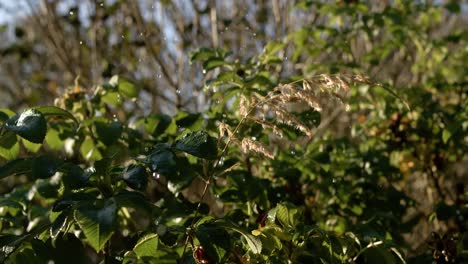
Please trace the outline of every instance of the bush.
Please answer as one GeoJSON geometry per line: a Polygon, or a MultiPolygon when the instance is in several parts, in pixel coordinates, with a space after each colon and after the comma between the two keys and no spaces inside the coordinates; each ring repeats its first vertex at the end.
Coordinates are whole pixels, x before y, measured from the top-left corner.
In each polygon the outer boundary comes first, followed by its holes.
{"type": "MultiPolygon", "coordinates": [[[[317,51],[307,46],[312,43],[322,45],[326,54],[343,48],[336,38],[332,45],[307,38],[314,36],[310,28],[303,27],[289,35],[285,40],[268,42],[261,54],[241,62],[222,49],[200,48],[191,54],[191,60],[202,67],[206,78],[204,93],[212,100],[203,112],[178,111],[172,116],[157,114],[141,115],[139,97],[142,87],[118,75],[94,89],[85,89],[77,83],[50,106],[31,107],[19,113],[6,109],[0,109],[0,176],[3,180],[0,203],[1,260],[6,263],[232,263],[460,263],[467,262],[467,203],[465,181],[467,118],[466,69],[458,66],[458,59],[467,57],[466,48],[454,49],[452,55],[434,40],[431,44],[442,65],[424,64],[422,57],[413,64],[415,75],[427,69],[409,88],[396,91],[387,84],[374,81],[353,68],[359,66],[330,58],[330,64],[309,64],[314,71],[327,73],[280,76],[284,59],[280,54],[290,45],[296,48],[291,60],[298,63],[301,57],[312,58],[317,51]]],[[[379,54],[387,54],[389,47],[398,43],[406,53],[405,39],[413,33],[398,22],[398,14],[408,16],[417,8],[405,6],[408,14],[389,7],[379,14],[363,18],[362,29],[372,36],[371,24],[388,23],[392,34],[364,58],[359,68],[380,65],[379,54]]],[[[356,19],[366,5],[334,6],[316,5],[335,14],[342,12],[356,19]]],[[[354,31],[344,31],[342,35],[329,28],[323,30],[337,38],[351,39],[354,31]]],[[[458,41],[463,44],[464,33],[450,35],[446,41],[458,41]]],[[[309,8],[309,1],[300,1],[299,8],[309,8]]],[[[418,54],[425,50],[415,44],[418,54]]]]}

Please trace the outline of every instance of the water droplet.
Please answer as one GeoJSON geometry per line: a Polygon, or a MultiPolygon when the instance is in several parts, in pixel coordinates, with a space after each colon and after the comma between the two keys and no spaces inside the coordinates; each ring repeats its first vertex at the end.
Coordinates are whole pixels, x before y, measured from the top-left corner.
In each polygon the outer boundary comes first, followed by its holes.
{"type": "Polygon", "coordinates": [[[256,33],[251,34],[255,37],[256,35],[256,33]]]}
{"type": "Polygon", "coordinates": [[[201,72],[204,74],[206,74],[206,70],[205,69],[201,72]]]}
{"type": "Polygon", "coordinates": [[[297,153],[293,150],[291,150],[290,154],[293,155],[295,155],[297,153]]]}
{"type": "Polygon", "coordinates": [[[252,137],[252,140],[255,141],[258,139],[256,137],[252,137]]]}
{"type": "Polygon", "coordinates": [[[69,15],[74,15],[74,13],[75,12],[71,11],[70,10],[69,15]]]}
{"type": "Polygon", "coordinates": [[[178,88],[176,91],[177,94],[180,94],[181,92],[180,88],[179,90],[178,88]]]}
{"type": "Polygon", "coordinates": [[[332,180],[332,183],[336,183],[336,179],[334,177],[332,180]]]}
{"type": "Polygon", "coordinates": [[[162,78],[162,75],[161,74],[157,74],[157,78],[160,78],[158,79],[162,78]]]}
{"type": "Polygon", "coordinates": [[[79,41],[79,44],[82,45],[83,43],[83,41],[79,41]]]}
{"type": "Polygon", "coordinates": [[[152,177],[157,180],[161,179],[160,178],[160,174],[155,172],[152,174],[152,177]]]}
{"type": "Polygon", "coordinates": [[[121,38],[124,39],[126,37],[123,35],[121,35],[121,38]]]}
{"type": "Polygon", "coordinates": [[[102,3],[101,1],[100,6],[103,7],[104,5],[103,1],[102,3]]]}

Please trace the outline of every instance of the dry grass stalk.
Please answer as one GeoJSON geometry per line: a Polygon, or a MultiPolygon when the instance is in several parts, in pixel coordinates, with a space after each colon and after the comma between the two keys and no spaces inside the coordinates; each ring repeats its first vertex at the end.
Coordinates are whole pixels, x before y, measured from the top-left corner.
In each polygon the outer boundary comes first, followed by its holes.
{"type": "MultiPolygon", "coordinates": [[[[241,123],[246,120],[250,120],[260,125],[264,128],[270,129],[281,138],[284,136],[284,132],[278,127],[278,124],[284,124],[300,131],[306,135],[309,139],[313,137],[315,128],[311,127],[300,120],[295,114],[288,110],[288,105],[298,103],[316,111],[322,112],[325,107],[337,109],[337,105],[344,106],[346,111],[349,110],[349,106],[345,103],[347,94],[351,85],[360,84],[365,84],[378,85],[369,80],[366,76],[360,75],[330,75],[322,74],[310,78],[301,80],[287,84],[280,84],[265,96],[256,93],[248,97],[241,95],[239,105],[239,113],[242,118],[241,123]]],[[[248,138],[238,139],[236,137],[237,128],[233,131],[227,125],[222,123],[220,126],[220,135],[223,137],[227,135],[232,142],[240,147],[244,153],[254,152],[269,158],[274,159],[273,151],[261,143],[248,138]]]]}
{"type": "Polygon", "coordinates": [[[262,155],[268,158],[273,159],[274,159],[274,155],[272,150],[268,149],[266,146],[260,143],[249,138],[244,138],[241,144],[241,148],[244,153],[249,153],[253,151],[254,152],[262,155]]]}

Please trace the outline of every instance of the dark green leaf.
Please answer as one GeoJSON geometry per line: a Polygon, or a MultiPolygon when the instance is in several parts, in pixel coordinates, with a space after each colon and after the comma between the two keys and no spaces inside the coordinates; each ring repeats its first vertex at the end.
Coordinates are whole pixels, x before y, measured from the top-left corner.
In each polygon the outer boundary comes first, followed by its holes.
{"type": "Polygon", "coordinates": [[[55,219],[50,228],[50,236],[53,238],[51,239],[56,239],[58,235],[63,229],[66,225],[68,217],[69,212],[67,211],[60,213],[58,217],[55,219]]]}
{"type": "Polygon", "coordinates": [[[45,119],[43,115],[38,111],[34,109],[30,109],[23,112],[20,116],[16,116],[9,119],[5,128],[16,133],[25,139],[30,141],[34,143],[42,143],[45,137],[47,130],[47,124],[45,119]]]}
{"type": "Polygon", "coordinates": [[[150,167],[151,171],[160,174],[165,175],[169,175],[177,173],[177,166],[175,158],[175,154],[172,151],[167,145],[163,144],[157,144],[154,151],[148,156],[146,162],[150,167]]]}
{"type": "Polygon", "coordinates": [[[111,145],[117,142],[120,137],[121,137],[123,130],[123,126],[121,122],[115,121],[109,123],[98,121],[94,123],[96,128],[96,132],[100,141],[101,141],[106,145],[111,145]]]}
{"type": "Polygon", "coordinates": [[[117,206],[113,200],[108,200],[103,207],[86,206],[80,207],[75,210],[74,216],[76,221],[80,227],[83,231],[86,237],[89,244],[97,251],[101,251],[106,243],[110,238],[112,234],[116,229],[117,221],[117,206]]]}
{"type": "Polygon", "coordinates": [[[148,176],[146,170],[146,168],[141,165],[135,165],[133,164],[127,167],[126,167],[121,176],[128,186],[134,189],[138,190],[142,190],[146,188],[148,181],[148,176]]]}
{"type": "Polygon", "coordinates": [[[224,257],[229,250],[231,246],[230,236],[229,236],[228,232],[224,229],[222,225],[218,225],[215,223],[204,223],[196,228],[196,236],[205,250],[209,258],[216,263],[221,263],[224,257]]]}
{"type": "Polygon", "coordinates": [[[77,124],[79,124],[78,120],[69,112],[63,109],[53,106],[44,106],[40,107],[35,107],[34,109],[42,113],[42,115],[46,117],[49,116],[55,116],[68,118],[72,120],[77,124]]]}
{"type": "Polygon", "coordinates": [[[9,176],[15,175],[19,175],[31,172],[31,168],[33,163],[33,160],[29,159],[17,159],[8,162],[2,166],[0,168],[0,179],[9,176]]]}
{"type": "Polygon", "coordinates": [[[63,161],[57,159],[51,156],[47,155],[43,156],[40,156],[34,159],[33,158],[32,167],[32,174],[33,178],[42,178],[42,179],[51,177],[52,176],[56,173],[58,169],[63,163],[63,161]]]}
{"type": "Polygon", "coordinates": [[[152,213],[153,206],[145,196],[138,192],[124,191],[113,197],[118,207],[125,207],[137,209],[140,209],[146,213],[146,214],[151,215],[152,213]]]}
{"type": "Polygon", "coordinates": [[[204,131],[198,131],[186,134],[182,139],[177,141],[174,147],[176,149],[188,153],[192,155],[200,158],[212,160],[217,158],[217,146],[216,139],[208,135],[208,133],[204,131]]]}

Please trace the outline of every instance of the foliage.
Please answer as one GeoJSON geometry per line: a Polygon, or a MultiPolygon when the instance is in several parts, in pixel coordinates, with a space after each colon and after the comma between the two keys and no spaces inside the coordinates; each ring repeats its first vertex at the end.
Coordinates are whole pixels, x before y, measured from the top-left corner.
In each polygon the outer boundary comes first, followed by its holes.
{"type": "Polygon", "coordinates": [[[17,113],[8,109],[0,109],[0,176],[4,183],[0,200],[1,260],[6,263],[43,263],[51,260],[57,263],[295,263],[460,263],[468,261],[466,169],[456,167],[466,165],[467,119],[466,69],[459,61],[467,56],[465,30],[433,39],[424,33],[431,27],[430,15],[459,11],[455,2],[442,7],[398,1],[382,10],[369,12],[367,4],[345,1],[340,4],[327,4],[320,1],[297,1],[297,10],[315,8],[335,19],[336,25],[305,26],[289,33],[284,39],[268,42],[262,52],[242,62],[222,48],[198,48],[190,56],[194,64],[200,63],[206,76],[204,92],[212,101],[203,112],[178,111],[171,116],[153,113],[143,115],[132,106],[138,103],[141,86],[119,75],[94,89],[85,90],[78,83],[57,99],[54,106],[31,107],[17,113]],[[413,79],[405,81],[406,89],[392,90],[401,81],[389,78],[393,70],[373,76],[381,82],[366,77],[391,61],[394,45],[409,60],[413,79]],[[373,41],[372,49],[358,60],[350,43],[359,31],[373,41]],[[295,50],[288,59],[301,67],[299,73],[283,75],[283,63],[291,45],[295,50]],[[313,63],[314,58],[327,54],[327,63],[313,63]],[[333,58],[335,50],[350,56],[333,58]],[[358,21],[351,29],[343,20],[358,21]],[[374,35],[382,29],[389,29],[385,35],[374,35]]]}

